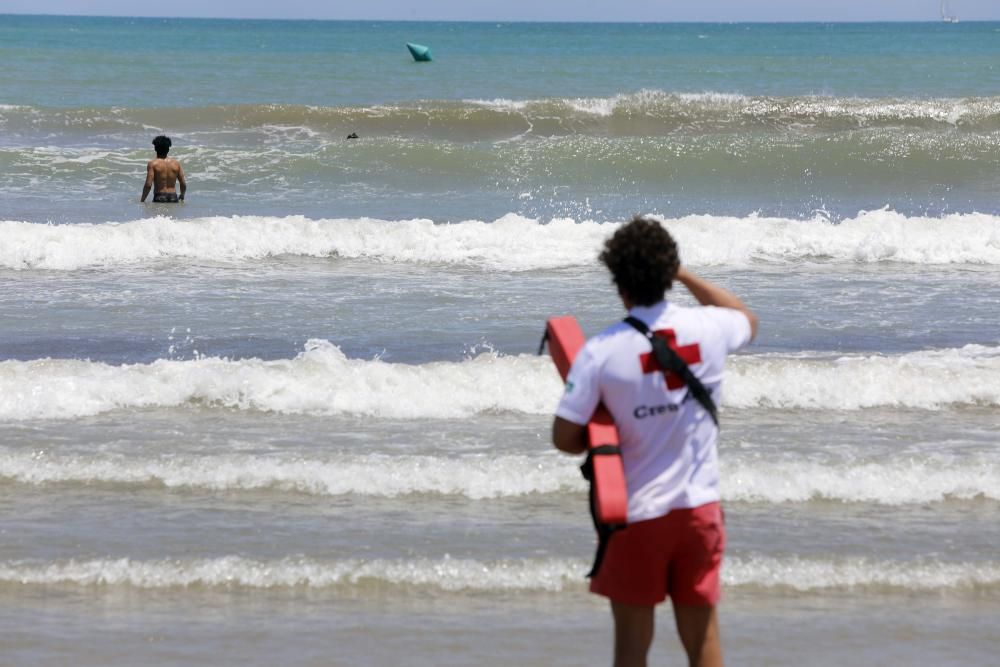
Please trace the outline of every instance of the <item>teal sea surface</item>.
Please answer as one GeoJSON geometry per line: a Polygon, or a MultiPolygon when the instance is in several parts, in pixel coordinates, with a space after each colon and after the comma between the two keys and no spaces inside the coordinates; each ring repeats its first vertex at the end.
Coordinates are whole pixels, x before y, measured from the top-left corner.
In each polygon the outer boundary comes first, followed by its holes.
{"type": "Polygon", "coordinates": [[[130,179],[148,153],[150,133],[168,132],[205,193],[196,214],[248,213],[361,216],[493,219],[510,212],[537,216],[615,217],[625,212],[767,214],[802,217],[818,210],[837,219],[882,206],[909,214],[996,211],[997,166],[995,146],[1000,125],[1000,24],[549,24],[397,23],[28,17],[6,16],[0,23],[0,164],[8,218],[33,219],[35,184],[42,178],[57,191],[45,213],[60,222],[114,220],[130,179]],[[403,45],[414,40],[434,46],[434,63],[413,63],[403,45]],[[353,131],[362,141],[343,141],[353,131]]]}
{"type": "Polygon", "coordinates": [[[199,107],[211,105],[284,103],[293,105],[350,106],[432,100],[604,97],[645,88],[680,93],[712,92],[781,97],[811,95],[884,98],[978,97],[1000,95],[1000,23],[754,24],[609,24],[361,22],[47,17],[7,15],[0,26],[5,67],[2,80],[5,102],[57,107],[199,107]],[[404,46],[407,41],[428,44],[436,55],[433,67],[413,63],[404,46]]]}

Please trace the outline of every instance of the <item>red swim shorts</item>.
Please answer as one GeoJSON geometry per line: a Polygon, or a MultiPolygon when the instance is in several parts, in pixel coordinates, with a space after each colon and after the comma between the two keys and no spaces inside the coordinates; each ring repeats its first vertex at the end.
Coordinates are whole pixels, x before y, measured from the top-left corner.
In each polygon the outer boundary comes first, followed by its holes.
{"type": "Polygon", "coordinates": [[[720,571],[725,542],[724,521],[720,503],[714,502],[695,508],[674,510],[662,517],[634,523],[612,534],[601,568],[590,584],[591,592],[605,596],[616,602],[634,605],[649,606],[663,602],[668,596],[677,604],[692,606],[714,606],[720,598],[720,571]]]}

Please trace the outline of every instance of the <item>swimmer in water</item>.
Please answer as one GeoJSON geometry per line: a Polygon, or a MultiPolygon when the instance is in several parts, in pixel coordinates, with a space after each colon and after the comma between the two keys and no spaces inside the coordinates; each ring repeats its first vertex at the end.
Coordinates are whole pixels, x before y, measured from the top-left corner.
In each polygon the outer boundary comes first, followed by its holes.
{"type": "Polygon", "coordinates": [[[167,157],[172,143],[170,138],[162,134],[153,139],[152,143],[156,152],[157,158],[147,163],[147,174],[140,200],[143,204],[152,188],[154,193],[153,203],[176,203],[185,201],[186,181],[182,167],[176,159],[167,157]],[[179,196],[176,190],[177,181],[181,184],[179,196]]]}

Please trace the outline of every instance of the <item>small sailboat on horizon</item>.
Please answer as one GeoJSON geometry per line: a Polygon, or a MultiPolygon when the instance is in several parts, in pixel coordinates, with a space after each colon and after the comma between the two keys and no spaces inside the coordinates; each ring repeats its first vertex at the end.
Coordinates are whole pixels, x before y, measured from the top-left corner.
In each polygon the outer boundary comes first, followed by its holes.
{"type": "Polygon", "coordinates": [[[941,0],[940,5],[940,11],[941,21],[948,23],[958,23],[959,21],[958,17],[951,11],[948,0],[941,0]]]}

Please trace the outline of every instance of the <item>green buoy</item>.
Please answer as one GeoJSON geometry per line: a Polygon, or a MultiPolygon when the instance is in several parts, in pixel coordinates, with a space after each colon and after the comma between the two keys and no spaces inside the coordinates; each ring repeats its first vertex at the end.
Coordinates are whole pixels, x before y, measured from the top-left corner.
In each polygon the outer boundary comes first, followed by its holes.
{"type": "Polygon", "coordinates": [[[406,46],[416,62],[428,62],[432,60],[432,55],[430,49],[425,46],[413,43],[407,43],[406,46]]]}

